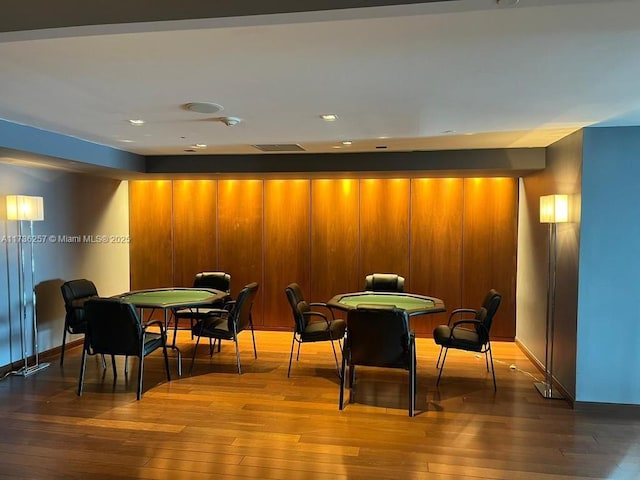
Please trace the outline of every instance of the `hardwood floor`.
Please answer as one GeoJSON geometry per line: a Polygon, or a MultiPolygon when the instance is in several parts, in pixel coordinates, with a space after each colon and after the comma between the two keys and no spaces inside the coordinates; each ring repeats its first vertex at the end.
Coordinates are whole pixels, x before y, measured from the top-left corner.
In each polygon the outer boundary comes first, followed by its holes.
{"type": "Polygon", "coordinates": [[[226,341],[210,360],[206,346],[200,346],[192,376],[188,372],[193,343],[186,332],[180,332],[179,343],[184,353],[185,376],[177,377],[175,355],[170,359],[173,381],[166,381],[160,352],[146,358],[143,400],[136,401],[135,361],[131,361],[128,383],[124,376],[122,359],[118,364],[119,375],[114,382],[110,366],[104,375],[98,358],[89,358],[83,397],[76,396],[80,349],[69,350],[63,369],[54,358],[50,367],[27,378],[11,376],[0,382],[0,479],[169,479],[173,480],[234,479],[314,480],[319,479],[447,479],[640,479],[640,421],[576,412],[563,400],[543,400],[533,386],[534,367],[513,343],[494,343],[498,389],[495,395],[482,357],[463,352],[450,351],[439,390],[435,388],[437,349],[431,339],[418,339],[418,412],[414,418],[407,417],[407,372],[359,367],[354,402],[338,411],[339,384],[329,344],[304,344],[298,361],[287,379],[287,366],[291,334],[275,332],[256,332],[259,359],[254,360],[249,332],[241,334],[242,376],[236,373],[234,344],[226,341]]]}

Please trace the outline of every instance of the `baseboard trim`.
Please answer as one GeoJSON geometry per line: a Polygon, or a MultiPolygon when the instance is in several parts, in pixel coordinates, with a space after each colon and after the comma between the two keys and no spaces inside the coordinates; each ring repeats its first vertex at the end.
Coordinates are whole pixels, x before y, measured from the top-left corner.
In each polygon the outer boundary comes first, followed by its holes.
{"type": "MultiPolygon", "coordinates": [[[[532,363],[543,376],[545,373],[545,368],[543,364],[535,357],[529,349],[516,338],[515,342],[518,347],[523,353],[532,363]]],[[[557,389],[561,394],[564,400],[568,402],[571,407],[575,409],[575,399],[557,379],[558,378],[552,377],[553,384],[553,388],[557,389]]]]}
{"type": "Polygon", "coordinates": [[[574,402],[574,408],[577,412],[589,415],[591,414],[601,416],[624,419],[640,419],[640,405],[632,404],[620,404],[576,401],[578,402],[574,402]]]}
{"type": "MultiPolygon", "coordinates": [[[[59,362],[60,355],[62,350],[61,346],[58,346],[43,352],[39,353],[39,363],[50,362],[50,363],[59,362]]],[[[0,379],[4,377],[11,372],[14,372],[24,367],[24,359],[21,359],[0,367],[0,379]]],[[[72,341],[66,344],[65,352],[67,352],[74,348],[81,347],[84,341],[83,337],[72,341]]],[[[33,355],[27,358],[27,364],[30,366],[35,364],[35,356],[33,355]]]]}

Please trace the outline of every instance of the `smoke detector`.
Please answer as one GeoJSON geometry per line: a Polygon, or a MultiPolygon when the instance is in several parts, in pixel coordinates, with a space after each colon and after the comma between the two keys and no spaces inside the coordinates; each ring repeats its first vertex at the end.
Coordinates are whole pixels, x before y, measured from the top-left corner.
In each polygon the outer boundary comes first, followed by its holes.
{"type": "Polygon", "coordinates": [[[241,118],[232,116],[227,116],[223,117],[217,117],[212,119],[212,120],[221,122],[230,127],[238,125],[242,120],[241,118]]]}

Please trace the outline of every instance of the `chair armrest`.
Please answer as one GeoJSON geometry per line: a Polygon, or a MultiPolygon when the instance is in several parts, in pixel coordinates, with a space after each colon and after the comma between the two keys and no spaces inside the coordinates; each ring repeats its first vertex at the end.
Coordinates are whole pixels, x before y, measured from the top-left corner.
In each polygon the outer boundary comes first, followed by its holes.
{"type": "Polygon", "coordinates": [[[210,309],[207,313],[206,317],[202,320],[204,328],[208,328],[211,324],[225,318],[228,318],[230,314],[230,311],[223,308],[219,309],[210,309]]]}
{"type": "Polygon", "coordinates": [[[462,320],[455,322],[453,326],[451,328],[451,337],[455,337],[454,332],[455,328],[461,325],[472,325],[476,327],[478,327],[485,331],[482,333],[486,334],[487,338],[489,338],[489,333],[483,323],[477,320],[462,320]]]}
{"type": "Polygon", "coordinates": [[[329,326],[330,323],[326,315],[320,312],[314,311],[306,311],[308,312],[303,312],[303,316],[308,317],[312,317],[314,316],[322,318],[329,326]]]}
{"type": "Polygon", "coordinates": [[[146,334],[147,329],[152,326],[158,326],[160,331],[160,333],[164,335],[164,322],[160,320],[153,320],[148,322],[143,325],[143,332],[145,332],[146,334]]]}
{"type": "Polygon", "coordinates": [[[314,302],[309,304],[310,307],[317,307],[324,308],[330,312],[331,314],[332,320],[335,320],[335,317],[333,309],[323,302],[314,302]]]}
{"type": "Polygon", "coordinates": [[[450,325],[452,320],[454,316],[467,313],[476,315],[477,314],[477,310],[476,309],[468,308],[459,308],[452,311],[451,311],[448,322],[448,325],[450,325]]]}

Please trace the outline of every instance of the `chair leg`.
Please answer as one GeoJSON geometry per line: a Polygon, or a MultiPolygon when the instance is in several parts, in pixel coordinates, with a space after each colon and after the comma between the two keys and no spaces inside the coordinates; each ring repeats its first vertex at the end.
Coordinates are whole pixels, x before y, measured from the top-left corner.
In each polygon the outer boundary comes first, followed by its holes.
{"type": "MultiPolygon", "coordinates": [[[[344,406],[344,394],[346,379],[346,356],[343,351],[342,363],[342,367],[340,375],[340,383],[339,406],[339,410],[343,410],[344,406]]],[[[292,347],[293,350],[293,344],[292,347]]]]}
{"type": "Polygon", "coordinates": [[[236,356],[237,362],[238,374],[242,374],[240,362],[239,348],[237,336],[234,339],[235,346],[236,350],[236,356]]]}
{"type": "Polygon", "coordinates": [[[410,346],[410,355],[409,378],[409,417],[413,417],[415,410],[416,388],[416,358],[415,345],[413,342],[410,346]]]}
{"type": "Polygon", "coordinates": [[[349,382],[349,396],[348,403],[352,403],[353,391],[353,387],[355,383],[355,365],[353,365],[349,362],[348,366],[349,382]]]}
{"type": "Polygon", "coordinates": [[[85,374],[86,366],[86,357],[87,353],[84,345],[83,348],[81,363],[81,368],[79,377],[79,381],[77,394],[78,396],[82,396],[83,388],[83,383],[85,374]]]}
{"type": "Polygon", "coordinates": [[[63,366],[64,358],[66,343],[66,335],[67,333],[66,324],[65,327],[63,330],[63,338],[62,340],[61,351],[60,366],[63,366]]]}
{"type": "Polygon", "coordinates": [[[209,350],[210,358],[212,358],[214,351],[215,342],[214,341],[212,338],[209,338],[209,350]]]}
{"type": "Polygon", "coordinates": [[[491,349],[490,345],[489,343],[488,351],[491,361],[491,371],[493,378],[494,388],[494,392],[497,392],[497,386],[496,382],[494,364],[491,349]]]}
{"type": "Polygon", "coordinates": [[[297,348],[296,362],[297,361],[299,361],[299,356],[301,345],[302,342],[299,342],[297,348]]]}
{"type": "Polygon", "coordinates": [[[289,364],[288,368],[288,372],[287,376],[289,379],[290,375],[291,368],[293,353],[295,341],[295,332],[294,330],[291,347],[289,364]]]}
{"type": "Polygon", "coordinates": [[[111,354],[112,366],[114,378],[114,380],[117,376],[117,370],[115,356],[111,354]]]}
{"type": "Polygon", "coordinates": [[[489,368],[488,355],[488,350],[485,350],[485,361],[487,372],[489,372],[489,368]]]}
{"type": "Polygon", "coordinates": [[[446,359],[448,351],[448,348],[445,348],[444,356],[442,360],[442,365],[441,363],[438,377],[436,384],[436,385],[440,385],[439,384],[446,359]]]}
{"type": "Polygon", "coordinates": [[[145,355],[141,354],[139,358],[138,372],[137,393],[137,400],[140,400],[142,395],[143,379],[143,375],[144,361],[145,355]]]}
{"type": "Polygon", "coordinates": [[[442,345],[441,347],[437,361],[436,366],[436,368],[439,368],[440,364],[440,360],[442,355],[442,352],[444,348],[442,345]]]}
{"type": "Polygon", "coordinates": [[[197,336],[196,344],[194,347],[191,363],[189,373],[191,374],[193,367],[196,354],[199,343],[201,337],[199,336],[197,336]]]}
{"type": "Polygon", "coordinates": [[[128,356],[125,356],[124,363],[124,368],[125,376],[128,376],[128,356]]]}
{"type": "Polygon", "coordinates": [[[166,336],[163,340],[163,352],[165,367],[167,375],[167,380],[171,382],[171,377],[169,363],[167,351],[166,340],[166,336]]]}
{"type": "Polygon", "coordinates": [[[254,358],[257,359],[257,352],[255,340],[253,325],[251,323],[251,332],[253,344],[254,354],[254,358]]]}
{"type": "Polygon", "coordinates": [[[339,377],[340,375],[340,368],[338,362],[336,351],[333,340],[331,340],[331,344],[334,356],[336,367],[337,373],[339,377]]]}

